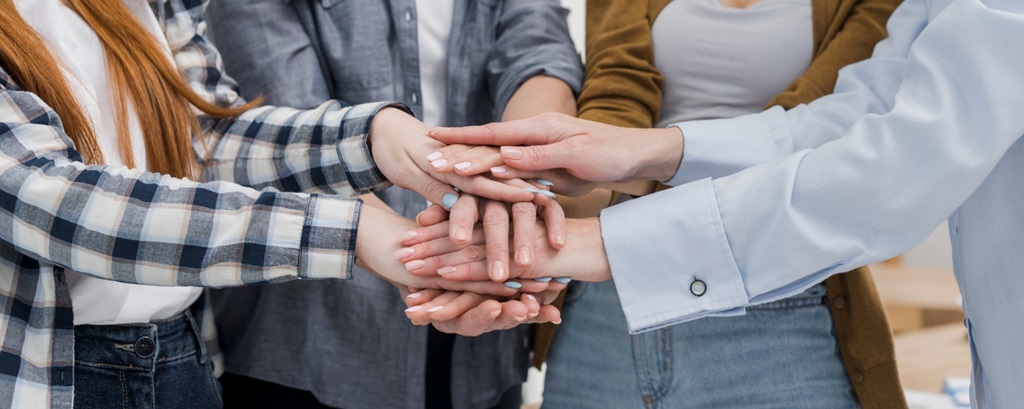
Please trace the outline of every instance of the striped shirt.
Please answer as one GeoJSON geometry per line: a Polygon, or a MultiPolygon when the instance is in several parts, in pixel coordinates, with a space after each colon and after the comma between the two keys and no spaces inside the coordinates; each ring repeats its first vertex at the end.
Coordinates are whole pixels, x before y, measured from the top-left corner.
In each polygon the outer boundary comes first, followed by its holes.
{"type": "MultiPolygon", "coordinates": [[[[200,117],[203,133],[193,141],[201,161],[203,183],[122,167],[84,164],[53,110],[35,95],[21,90],[0,67],[0,339],[0,407],[73,407],[74,332],[71,299],[65,275],[68,271],[129,283],[150,285],[219,287],[315,278],[347,278],[352,267],[360,201],[349,197],[389,186],[375,164],[365,143],[374,113],[390,104],[369,104],[347,107],[335,100],[306,111],[275,107],[259,107],[234,118],[200,117]]],[[[149,0],[168,41],[179,72],[199,95],[222,106],[243,105],[232,80],[223,75],[219,54],[204,37],[205,25],[200,19],[206,4],[200,0],[149,0]]],[[[204,332],[209,340],[211,323],[205,318],[204,332]]]]}

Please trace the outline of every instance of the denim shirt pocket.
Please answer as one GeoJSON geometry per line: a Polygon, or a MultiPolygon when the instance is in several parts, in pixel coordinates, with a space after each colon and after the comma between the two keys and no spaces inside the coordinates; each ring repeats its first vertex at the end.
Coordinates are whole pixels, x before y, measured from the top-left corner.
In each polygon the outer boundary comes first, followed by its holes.
{"type": "Polygon", "coordinates": [[[391,15],[387,6],[378,2],[371,2],[344,0],[319,0],[320,8],[315,12],[322,15],[316,19],[321,22],[317,36],[320,42],[336,88],[336,96],[346,100],[361,101],[377,96],[376,90],[391,86],[393,79],[392,55],[388,42],[388,37],[391,30],[391,15]]]}

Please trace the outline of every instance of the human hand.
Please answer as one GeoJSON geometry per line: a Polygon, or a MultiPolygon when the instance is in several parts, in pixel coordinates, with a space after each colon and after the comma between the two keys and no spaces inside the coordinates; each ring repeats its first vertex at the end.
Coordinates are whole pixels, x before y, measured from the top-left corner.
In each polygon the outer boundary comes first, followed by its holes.
{"type": "MultiPolygon", "coordinates": [[[[677,129],[634,129],[611,126],[560,114],[548,113],[524,120],[461,128],[434,128],[429,131],[430,136],[447,144],[460,144],[501,146],[501,158],[508,168],[519,170],[507,176],[531,179],[545,176],[556,185],[566,189],[584,182],[621,182],[635,180],[668,180],[675,174],[683,155],[683,139],[677,129]],[[535,171],[565,169],[565,175],[540,175],[535,171]]],[[[472,172],[491,164],[494,160],[481,160],[476,163],[470,160],[470,166],[461,165],[463,171],[472,172]]],[[[460,158],[453,161],[453,166],[468,162],[460,158]]]]}
{"type": "MultiPolygon", "coordinates": [[[[526,266],[515,264],[510,266],[509,276],[524,284],[533,280],[552,284],[551,289],[555,289],[554,284],[566,284],[572,279],[587,281],[602,281],[612,278],[600,231],[600,224],[597,218],[571,219],[566,220],[567,236],[564,248],[556,249],[550,245],[544,223],[536,222],[532,235],[526,239],[531,242],[535,257],[532,263],[526,266]]],[[[409,252],[403,253],[403,260],[410,262],[418,262],[444,272],[443,277],[449,280],[483,280],[488,278],[487,266],[479,257],[475,260],[463,257],[442,246],[428,245],[412,245],[409,252]]],[[[419,228],[411,232],[404,233],[405,236],[424,240],[441,229],[436,225],[419,228]]],[[[481,226],[477,226],[472,236],[479,237],[483,235],[481,226]]],[[[429,214],[420,218],[435,217],[429,214]]]]}
{"type": "Polygon", "coordinates": [[[433,324],[439,331],[467,336],[477,336],[490,331],[507,329],[523,324],[551,322],[557,324],[561,322],[560,313],[557,308],[549,305],[558,295],[558,291],[550,290],[537,295],[522,294],[519,299],[504,300],[491,296],[485,296],[471,293],[449,292],[434,290],[423,290],[410,293],[403,289],[404,300],[409,307],[406,311],[407,316],[414,324],[421,325],[433,324]]]}
{"type": "Polygon", "coordinates": [[[398,186],[416,191],[432,202],[450,207],[460,195],[455,188],[467,193],[509,202],[519,202],[535,200],[537,195],[522,188],[530,186],[522,182],[500,181],[484,176],[464,176],[456,174],[442,174],[435,172],[430,165],[423,162],[425,158],[445,145],[426,136],[427,127],[413,117],[398,109],[392,108],[384,108],[376,115],[371,125],[369,144],[373,158],[383,175],[398,186]]]}
{"type": "MultiPolygon", "coordinates": [[[[457,282],[443,279],[435,274],[429,276],[425,274],[418,275],[410,274],[406,267],[396,259],[396,252],[400,246],[393,240],[397,235],[417,227],[413,221],[384,210],[369,206],[362,206],[356,240],[356,263],[362,267],[397,285],[402,285],[417,288],[442,289],[456,291],[464,291],[506,297],[512,296],[520,292],[541,292],[549,289],[561,289],[560,284],[540,283],[530,280],[523,282],[516,280],[506,283],[498,283],[487,280],[457,282]]],[[[456,246],[435,246],[431,248],[448,253],[460,251],[456,246]]],[[[464,263],[474,258],[454,258],[450,259],[464,263]]]]}
{"type": "MultiPolygon", "coordinates": [[[[398,238],[400,244],[407,246],[395,254],[408,265],[425,266],[419,272],[426,274],[439,273],[455,281],[467,276],[477,277],[479,272],[466,270],[483,268],[486,275],[494,282],[505,282],[509,276],[510,232],[512,240],[515,264],[522,267],[531,265],[535,258],[533,238],[538,214],[542,215],[546,226],[547,246],[556,249],[562,248],[566,241],[565,216],[559,204],[553,201],[543,205],[522,202],[509,205],[494,201],[480,199],[465,194],[452,208],[450,214],[438,206],[432,206],[417,216],[417,222],[427,227],[404,233],[398,238]],[[487,260],[487,264],[459,264],[460,260],[469,260],[466,256],[455,253],[417,263],[413,258],[419,254],[441,251],[438,245],[447,245],[446,241],[479,255],[481,244],[487,260]],[[474,231],[478,221],[482,221],[481,228],[474,231]]],[[[409,270],[416,274],[417,270],[409,270]]]]}
{"type": "Polygon", "coordinates": [[[499,148],[495,146],[476,146],[457,144],[442,147],[428,158],[438,158],[430,162],[435,171],[442,174],[453,173],[463,176],[471,176],[485,174],[500,180],[527,180],[541,188],[538,193],[552,198],[556,197],[550,191],[569,196],[578,196],[585,195],[596,187],[597,183],[591,182],[574,177],[564,169],[554,169],[527,171],[509,167],[505,163],[499,148]]]}

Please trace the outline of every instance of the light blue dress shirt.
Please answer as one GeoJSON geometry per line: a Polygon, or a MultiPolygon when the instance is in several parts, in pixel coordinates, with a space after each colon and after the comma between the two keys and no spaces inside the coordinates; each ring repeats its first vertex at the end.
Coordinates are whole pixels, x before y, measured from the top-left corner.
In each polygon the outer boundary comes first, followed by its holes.
{"type": "Polygon", "coordinates": [[[962,292],[974,363],[972,399],[976,408],[1007,408],[1024,406],[1024,140],[1024,0],[908,0],[890,17],[889,38],[878,45],[872,58],[841,70],[834,94],[788,111],[776,107],[762,113],[731,119],[676,124],[685,134],[685,156],[671,184],[677,187],[604,210],[600,221],[614,279],[632,332],[639,332],[703,317],[743,314],[743,307],[793,295],[831,275],[898,255],[921,242],[948,217],[953,246],[955,273],[962,292]],[[691,291],[691,284],[698,279],[706,284],[706,292],[691,291]]]}

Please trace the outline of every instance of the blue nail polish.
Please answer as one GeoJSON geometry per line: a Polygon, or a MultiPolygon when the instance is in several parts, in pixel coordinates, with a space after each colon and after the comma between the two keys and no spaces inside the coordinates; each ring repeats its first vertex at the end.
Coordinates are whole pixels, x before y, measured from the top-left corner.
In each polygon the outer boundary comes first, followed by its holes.
{"type": "Polygon", "coordinates": [[[550,181],[543,179],[537,179],[536,181],[538,184],[551,187],[552,186],[554,186],[554,183],[550,181]]]}
{"type": "Polygon", "coordinates": [[[442,200],[442,204],[445,208],[450,209],[455,205],[458,199],[458,196],[452,193],[448,193],[443,196],[442,200]]]}
{"type": "Polygon", "coordinates": [[[539,193],[539,191],[538,189],[530,188],[523,188],[523,190],[527,191],[527,192],[535,194],[539,193]]]}
{"type": "Polygon", "coordinates": [[[569,277],[559,277],[554,279],[557,282],[561,284],[567,284],[573,280],[569,277]]]}
{"type": "Polygon", "coordinates": [[[513,289],[518,289],[522,287],[522,285],[518,282],[512,281],[508,281],[503,284],[506,286],[513,289]]]}
{"type": "Polygon", "coordinates": [[[539,277],[534,279],[535,281],[545,283],[550,282],[552,279],[552,277],[539,277]]]}
{"type": "Polygon", "coordinates": [[[555,198],[557,196],[554,194],[555,193],[545,190],[538,192],[543,195],[551,198],[555,198]]]}

